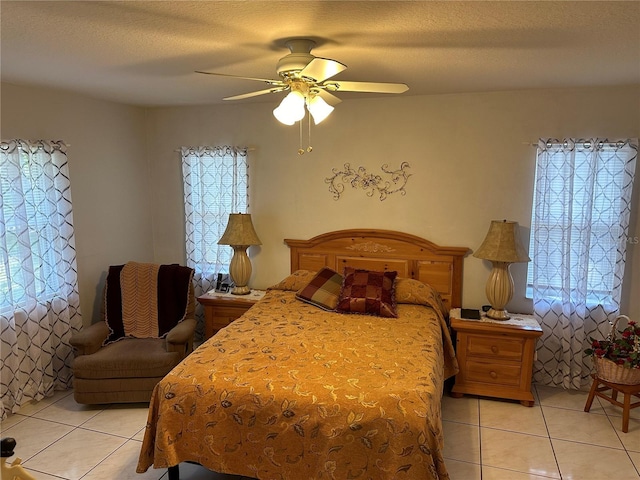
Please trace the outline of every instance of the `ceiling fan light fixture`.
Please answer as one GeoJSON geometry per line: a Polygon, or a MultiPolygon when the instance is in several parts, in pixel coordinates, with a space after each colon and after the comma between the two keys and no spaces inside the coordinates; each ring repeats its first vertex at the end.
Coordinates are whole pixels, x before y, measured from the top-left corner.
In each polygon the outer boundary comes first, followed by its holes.
{"type": "Polygon", "coordinates": [[[273,110],[273,114],[278,121],[286,125],[292,125],[297,121],[301,120],[305,115],[305,97],[301,92],[293,90],[285,97],[277,108],[273,110]]]}
{"type": "MultiPolygon", "coordinates": [[[[277,80],[201,71],[197,73],[264,82],[270,87],[268,88],[223,98],[223,100],[242,100],[273,93],[290,92],[273,111],[274,117],[282,124],[292,126],[300,120],[301,142],[302,146],[302,121],[309,110],[309,138],[311,131],[311,116],[316,126],[328,117],[341,100],[331,92],[352,92],[400,94],[408,90],[408,85],[399,83],[389,83],[329,80],[347,68],[345,64],[332,59],[314,56],[311,51],[316,45],[316,41],[308,38],[291,38],[284,43],[291,53],[279,59],[276,68],[277,80]]],[[[299,153],[305,151],[300,146],[299,153]]],[[[311,151],[310,145],[306,151],[311,151]]]]}
{"type": "Polygon", "coordinates": [[[283,109],[281,105],[279,106],[273,110],[273,114],[274,116],[280,123],[291,126],[295,124],[295,120],[293,120],[288,116],[286,111],[283,109]]]}
{"type": "Polygon", "coordinates": [[[311,97],[308,103],[308,109],[313,118],[314,122],[316,125],[320,123],[330,115],[334,109],[334,107],[330,105],[323,99],[319,96],[315,96],[311,97]]]}

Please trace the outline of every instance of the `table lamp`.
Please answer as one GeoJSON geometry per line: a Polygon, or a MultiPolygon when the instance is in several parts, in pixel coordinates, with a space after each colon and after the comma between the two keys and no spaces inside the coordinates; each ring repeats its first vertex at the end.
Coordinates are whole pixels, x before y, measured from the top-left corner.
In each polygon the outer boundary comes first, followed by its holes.
{"type": "Polygon", "coordinates": [[[231,260],[229,270],[230,275],[235,285],[231,293],[237,295],[242,295],[249,294],[251,291],[247,285],[252,273],[252,269],[251,262],[246,252],[247,248],[252,245],[261,245],[261,242],[256,233],[253,226],[250,214],[232,213],[229,217],[228,223],[225,231],[218,242],[221,245],[229,245],[234,249],[234,254],[231,260]]]}
{"type": "Polygon", "coordinates": [[[486,284],[486,295],[492,307],[487,311],[487,317],[497,320],[508,320],[510,317],[504,306],[513,298],[514,283],[509,268],[511,263],[527,262],[531,261],[520,239],[518,222],[503,220],[493,220],[490,225],[489,230],[482,244],[472,256],[492,261],[493,267],[486,284]]]}

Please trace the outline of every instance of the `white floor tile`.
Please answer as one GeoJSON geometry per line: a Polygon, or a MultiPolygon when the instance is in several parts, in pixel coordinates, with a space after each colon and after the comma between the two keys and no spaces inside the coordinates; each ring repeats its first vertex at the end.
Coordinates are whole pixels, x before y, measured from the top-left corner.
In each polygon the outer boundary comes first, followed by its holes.
{"type": "Polygon", "coordinates": [[[478,398],[466,396],[461,398],[454,398],[444,394],[442,401],[442,420],[449,420],[461,423],[466,423],[474,425],[479,425],[479,409],[478,398]]]}
{"type": "Polygon", "coordinates": [[[82,424],[82,428],[90,429],[99,432],[131,438],[143,428],[145,427],[148,415],[148,404],[123,404],[121,405],[113,405],[106,409],[98,413],[82,424]]]}
{"type": "MultiPolygon", "coordinates": [[[[583,411],[588,397],[588,392],[584,391],[568,390],[538,385],[535,386],[538,394],[540,405],[583,411]]],[[[604,415],[604,411],[600,403],[598,398],[595,398],[592,405],[590,412],[591,413],[604,415]]]]}
{"type": "Polygon", "coordinates": [[[13,437],[16,441],[15,455],[7,459],[9,464],[16,458],[21,458],[24,463],[41,451],[71,432],[74,427],[55,422],[28,417],[27,419],[2,432],[3,437],[13,437]]]}
{"type": "Polygon", "coordinates": [[[479,426],[447,421],[443,421],[444,444],[443,455],[446,461],[450,459],[470,463],[480,464],[480,447],[479,426]]]}
{"type": "Polygon", "coordinates": [[[531,391],[534,398],[534,404],[536,405],[540,405],[540,400],[538,392],[535,386],[532,386],[531,391]]]}
{"type": "Polygon", "coordinates": [[[501,469],[496,467],[482,466],[482,480],[549,480],[557,477],[542,476],[528,473],[517,472],[512,470],[501,469]]]}
{"type": "Polygon", "coordinates": [[[541,408],[538,404],[531,407],[526,407],[518,403],[503,402],[499,401],[484,399],[480,399],[480,424],[484,427],[489,427],[498,429],[543,436],[547,436],[547,429],[541,408]]]}
{"type": "Polygon", "coordinates": [[[480,430],[482,449],[481,461],[483,466],[490,466],[535,475],[561,479],[549,438],[482,427],[480,430]]]}
{"type": "Polygon", "coordinates": [[[628,452],[630,458],[635,466],[636,470],[640,473],[640,452],[628,452]]]}
{"type": "MultiPolygon", "coordinates": [[[[570,480],[612,479],[619,480],[640,480],[640,409],[633,410],[628,434],[621,431],[621,410],[596,399],[589,414],[583,411],[587,393],[540,386],[534,386],[536,404],[529,409],[517,403],[468,396],[458,399],[444,396],[442,402],[443,427],[445,439],[444,456],[452,480],[542,480],[555,479],[570,480]]],[[[1,426],[3,436],[13,436],[17,441],[16,456],[22,458],[24,467],[39,480],[168,480],[167,469],[150,469],[144,474],[136,474],[135,469],[148,412],[147,404],[92,406],[77,405],[70,392],[56,392],[55,396],[38,403],[30,402],[17,414],[11,415],[1,426]]],[[[238,476],[217,474],[197,465],[180,464],[181,480],[246,480],[238,476]]]]}
{"type": "Polygon", "coordinates": [[[544,416],[547,422],[550,437],[553,439],[560,439],[620,449],[622,449],[623,445],[610,420],[606,415],[601,415],[561,408],[549,407],[543,407],[544,416]]]}
{"type": "Polygon", "coordinates": [[[102,411],[106,407],[101,405],[83,405],[76,403],[72,395],[68,395],[63,398],[41,410],[34,413],[33,417],[48,420],[52,420],[74,426],[79,426],[102,411]]]}
{"type": "Polygon", "coordinates": [[[127,441],[123,438],[83,429],[77,428],[61,439],[25,462],[25,466],[35,470],[39,470],[71,480],[78,480],[127,441]]]}
{"type": "Polygon", "coordinates": [[[481,466],[477,464],[447,459],[445,462],[451,480],[481,480],[482,476],[481,470],[481,466]]]}
{"type": "Polygon", "coordinates": [[[627,433],[622,432],[622,419],[613,417],[610,419],[624,447],[629,451],[636,452],[640,452],[640,420],[630,419],[629,424],[629,428],[627,433]]]}
{"type": "Polygon", "coordinates": [[[140,451],[141,443],[133,440],[129,440],[123,445],[101,462],[86,475],[81,480],[111,480],[115,479],[122,480],[157,480],[167,473],[167,469],[157,469],[149,468],[147,472],[143,474],[136,474],[136,468],[140,451]]]}
{"type": "Polygon", "coordinates": [[[49,474],[25,468],[26,471],[30,474],[37,480],[61,480],[61,477],[57,476],[49,475],[49,474]]]}
{"type": "Polygon", "coordinates": [[[65,390],[63,391],[54,391],[53,395],[45,398],[39,401],[30,401],[22,405],[18,413],[22,415],[30,416],[51,405],[62,399],[67,397],[73,394],[72,390],[65,390]]]}
{"type": "Polygon", "coordinates": [[[636,480],[640,478],[637,471],[628,455],[624,450],[620,450],[574,442],[553,439],[552,443],[563,480],[608,479],[615,479],[636,480]]]}
{"type": "MultiPolygon", "coordinates": [[[[616,406],[605,400],[600,400],[602,407],[606,414],[612,417],[622,417],[623,413],[622,407],[616,406]]],[[[640,406],[630,410],[630,417],[635,419],[640,420],[640,406]]],[[[618,395],[618,401],[622,402],[624,397],[622,395],[618,395]]],[[[639,399],[636,397],[632,397],[631,403],[634,403],[639,399]]]]}
{"type": "Polygon", "coordinates": [[[134,440],[143,441],[144,436],[145,432],[146,426],[142,428],[131,438],[134,440]]]}
{"type": "Polygon", "coordinates": [[[29,417],[19,414],[10,414],[7,418],[0,423],[0,432],[2,432],[11,427],[24,420],[29,417]]]}

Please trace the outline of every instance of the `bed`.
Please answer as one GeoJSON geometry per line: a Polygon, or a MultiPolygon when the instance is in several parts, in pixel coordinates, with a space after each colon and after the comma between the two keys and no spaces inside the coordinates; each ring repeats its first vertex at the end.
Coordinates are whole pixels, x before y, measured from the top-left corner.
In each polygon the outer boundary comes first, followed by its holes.
{"type": "Polygon", "coordinates": [[[266,296],[242,316],[199,347],[154,388],[137,470],[141,474],[149,468],[168,468],[171,480],[179,479],[178,463],[192,461],[217,472],[241,475],[262,480],[345,479],[449,479],[442,455],[443,441],[440,407],[444,380],[458,371],[446,321],[446,312],[461,305],[463,260],[469,249],[462,247],[442,247],[415,236],[395,231],[359,229],[331,232],[306,240],[285,240],[291,252],[291,274],[268,290],[266,296]],[[344,284],[364,272],[375,278],[393,279],[396,317],[332,312],[296,298],[326,268],[344,273],[344,284]]]}

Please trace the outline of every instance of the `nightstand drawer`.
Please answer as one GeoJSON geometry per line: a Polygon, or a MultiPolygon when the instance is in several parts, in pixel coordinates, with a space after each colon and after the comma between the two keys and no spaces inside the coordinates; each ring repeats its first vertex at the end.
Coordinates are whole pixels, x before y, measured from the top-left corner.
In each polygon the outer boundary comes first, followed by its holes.
{"type": "Polygon", "coordinates": [[[467,342],[467,355],[474,356],[513,361],[520,361],[523,353],[523,343],[520,339],[516,339],[504,337],[498,337],[474,335],[469,335],[467,342]]]}
{"type": "Polygon", "coordinates": [[[212,313],[213,317],[212,322],[213,330],[216,331],[227,326],[244,314],[250,307],[250,305],[237,307],[233,306],[221,306],[223,307],[216,306],[212,308],[212,313]]]}
{"type": "Polygon", "coordinates": [[[468,382],[478,382],[497,385],[518,386],[520,382],[521,369],[520,365],[490,364],[492,363],[479,362],[472,360],[468,360],[466,364],[465,379],[468,382]]]}
{"type": "Polygon", "coordinates": [[[204,308],[205,320],[205,340],[213,336],[219,330],[226,327],[245,313],[257,302],[265,295],[265,291],[254,290],[248,295],[236,295],[225,293],[208,293],[197,298],[204,308]]]}
{"type": "Polygon", "coordinates": [[[213,307],[213,314],[219,322],[223,322],[222,321],[230,323],[244,314],[250,307],[250,306],[233,307],[229,306],[219,307],[213,307]]]}

